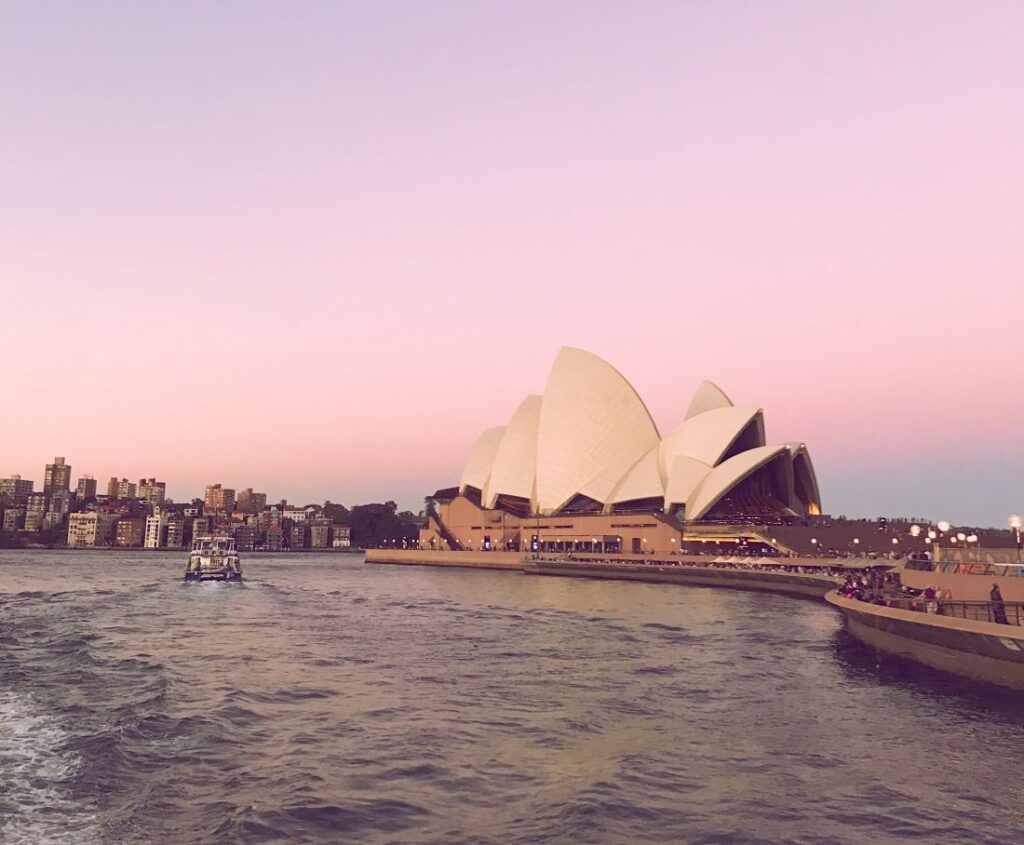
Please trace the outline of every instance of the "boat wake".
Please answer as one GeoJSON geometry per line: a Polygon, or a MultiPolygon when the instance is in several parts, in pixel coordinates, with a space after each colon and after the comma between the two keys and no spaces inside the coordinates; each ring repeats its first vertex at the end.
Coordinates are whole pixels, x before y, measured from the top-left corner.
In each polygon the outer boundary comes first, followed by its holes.
{"type": "Polygon", "coordinates": [[[45,842],[88,843],[101,841],[97,815],[91,807],[71,798],[71,785],[83,763],[79,755],[66,749],[70,737],[58,718],[39,711],[32,700],[7,691],[0,691],[0,793],[0,840],[11,845],[32,845],[45,842]]]}

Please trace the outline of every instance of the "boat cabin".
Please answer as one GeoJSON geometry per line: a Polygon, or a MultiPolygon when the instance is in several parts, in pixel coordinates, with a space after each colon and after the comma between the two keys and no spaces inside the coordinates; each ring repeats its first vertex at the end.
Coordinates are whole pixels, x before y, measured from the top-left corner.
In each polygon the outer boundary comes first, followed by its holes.
{"type": "Polygon", "coordinates": [[[216,556],[237,554],[235,538],[225,537],[223,538],[201,537],[194,539],[192,546],[192,553],[197,552],[204,556],[216,556]]]}

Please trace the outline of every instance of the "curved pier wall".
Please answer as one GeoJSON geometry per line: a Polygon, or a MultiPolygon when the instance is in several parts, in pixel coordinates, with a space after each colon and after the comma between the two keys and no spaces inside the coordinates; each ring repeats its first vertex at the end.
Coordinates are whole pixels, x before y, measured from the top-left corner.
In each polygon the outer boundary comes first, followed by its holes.
{"type": "Polygon", "coordinates": [[[639,581],[772,592],[819,599],[836,587],[836,580],[807,574],[720,569],[679,565],[647,565],[643,567],[619,564],[604,565],[539,561],[530,561],[523,567],[525,574],[639,581]]]}
{"type": "Polygon", "coordinates": [[[876,606],[832,594],[826,595],[826,600],[844,614],[850,633],[863,642],[887,653],[919,662],[934,668],[971,678],[1024,690],[1024,631],[1018,627],[876,606]]]}

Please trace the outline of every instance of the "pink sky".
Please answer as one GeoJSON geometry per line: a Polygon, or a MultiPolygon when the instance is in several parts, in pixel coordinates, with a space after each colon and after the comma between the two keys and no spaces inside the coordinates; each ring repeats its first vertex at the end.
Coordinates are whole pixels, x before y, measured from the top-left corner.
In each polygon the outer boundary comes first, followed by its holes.
{"type": "Polygon", "coordinates": [[[717,381],[735,401],[765,407],[769,439],[808,442],[831,513],[920,515],[1004,525],[1007,512],[1024,509],[1022,276],[1024,272],[1024,7],[1016,3],[860,3],[268,4],[21,4],[0,10],[0,343],[6,351],[0,373],[0,475],[18,472],[41,483],[43,464],[57,453],[95,477],[157,475],[182,500],[213,480],[300,500],[362,501],[387,497],[417,507],[424,493],[456,481],[464,455],[481,428],[506,422],[524,393],[540,390],[558,346],[575,344],[603,356],[633,382],[664,432],[676,424],[701,378],[717,381]]]}

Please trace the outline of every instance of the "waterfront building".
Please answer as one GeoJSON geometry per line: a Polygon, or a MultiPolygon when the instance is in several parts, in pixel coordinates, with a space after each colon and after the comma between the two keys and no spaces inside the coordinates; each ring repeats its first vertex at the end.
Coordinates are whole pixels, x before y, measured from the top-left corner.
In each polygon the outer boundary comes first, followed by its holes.
{"type": "Polygon", "coordinates": [[[309,510],[307,507],[291,506],[285,506],[283,513],[285,519],[289,519],[293,522],[305,522],[309,515],[309,510]]]}
{"type": "Polygon", "coordinates": [[[111,477],[108,483],[107,490],[107,495],[113,498],[124,499],[132,499],[136,497],[137,488],[135,484],[130,482],[125,478],[119,479],[115,477],[111,477]]]}
{"type": "Polygon", "coordinates": [[[142,547],[144,543],[146,530],[146,517],[122,517],[117,520],[115,532],[115,545],[119,547],[132,548],[142,547]]]}
{"type": "Polygon", "coordinates": [[[225,488],[219,483],[207,486],[205,492],[205,513],[227,512],[229,513],[233,511],[235,507],[235,491],[230,488],[225,488]]]}
{"type": "Polygon", "coordinates": [[[15,474],[8,478],[0,479],[0,506],[26,506],[30,495],[33,491],[34,482],[30,480],[23,480],[20,475],[15,474]]]}
{"type": "Polygon", "coordinates": [[[211,523],[209,517],[202,516],[198,516],[192,519],[192,539],[209,535],[211,523]]]}
{"type": "Polygon", "coordinates": [[[116,516],[95,511],[74,513],[70,515],[67,541],[67,545],[71,547],[92,547],[108,545],[111,541],[116,522],[116,516]]]}
{"type": "Polygon", "coordinates": [[[3,531],[12,533],[17,531],[24,527],[25,513],[25,507],[9,507],[3,510],[3,531]]]}
{"type": "Polygon", "coordinates": [[[280,526],[272,526],[264,532],[264,546],[269,551],[280,551],[284,548],[283,536],[283,532],[280,526]]]}
{"type": "Polygon", "coordinates": [[[185,540],[185,520],[184,516],[175,512],[166,514],[165,535],[165,540],[164,545],[168,548],[183,548],[185,540]]]}
{"type": "Polygon", "coordinates": [[[97,480],[91,475],[83,475],[78,480],[76,490],[76,499],[79,504],[83,503],[88,500],[94,500],[97,496],[97,480]]]}
{"type": "Polygon", "coordinates": [[[66,514],[58,511],[48,511],[43,515],[42,530],[49,530],[61,527],[64,523],[66,518],[66,514]]]}
{"type": "Polygon", "coordinates": [[[330,532],[333,522],[329,519],[316,518],[309,522],[309,547],[315,549],[326,549],[330,548],[330,532]]]}
{"type": "Polygon", "coordinates": [[[343,548],[351,548],[351,527],[341,524],[333,524],[331,530],[331,539],[332,547],[336,549],[343,548]]]}
{"type": "Polygon", "coordinates": [[[167,514],[155,514],[146,518],[144,545],[146,549],[157,549],[164,546],[166,538],[167,514]]]}
{"type": "Polygon", "coordinates": [[[308,528],[304,522],[296,522],[291,525],[289,532],[289,547],[294,550],[306,548],[307,544],[308,528]]]}
{"type": "Polygon", "coordinates": [[[45,493],[64,492],[69,492],[71,487],[71,465],[66,464],[64,457],[55,457],[54,463],[45,465],[44,489],[45,493]]]}
{"type": "Polygon", "coordinates": [[[253,491],[251,487],[242,490],[238,493],[236,505],[239,510],[246,513],[257,514],[264,510],[266,506],[267,497],[265,493],[258,493],[253,491]]]}
{"type": "Polygon", "coordinates": [[[236,545],[239,550],[245,550],[250,551],[256,548],[258,536],[258,531],[255,527],[243,524],[234,528],[233,535],[236,541],[236,545]]]}
{"type": "Polygon", "coordinates": [[[25,526],[25,531],[40,531],[44,526],[44,522],[48,507],[49,495],[41,491],[36,491],[29,494],[26,505],[25,526]]]}
{"type": "Polygon", "coordinates": [[[47,508],[48,512],[58,514],[62,518],[71,512],[74,502],[74,494],[66,490],[52,492],[49,498],[47,508]]]}
{"type": "Polygon", "coordinates": [[[257,523],[262,531],[266,532],[275,527],[280,528],[283,520],[283,512],[275,505],[271,509],[262,511],[257,518],[257,523]]]}
{"type": "Polygon", "coordinates": [[[621,551],[641,553],[673,551],[682,547],[685,529],[705,534],[718,525],[812,519],[821,513],[821,498],[809,453],[804,443],[767,444],[762,408],[736,405],[718,386],[706,381],[696,390],[683,421],[663,437],[634,388],[609,364],[582,349],[564,348],[557,354],[542,395],[527,396],[507,424],[486,430],[469,452],[458,486],[436,492],[427,527],[420,531],[420,546],[471,549],[535,549],[621,551]]]}
{"type": "Polygon", "coordinates": [[[166,494],[166,483],[152,478],[139,480],[137,488],[137,497],[154,505],[158,505],[164,502],[166,494]]]}

